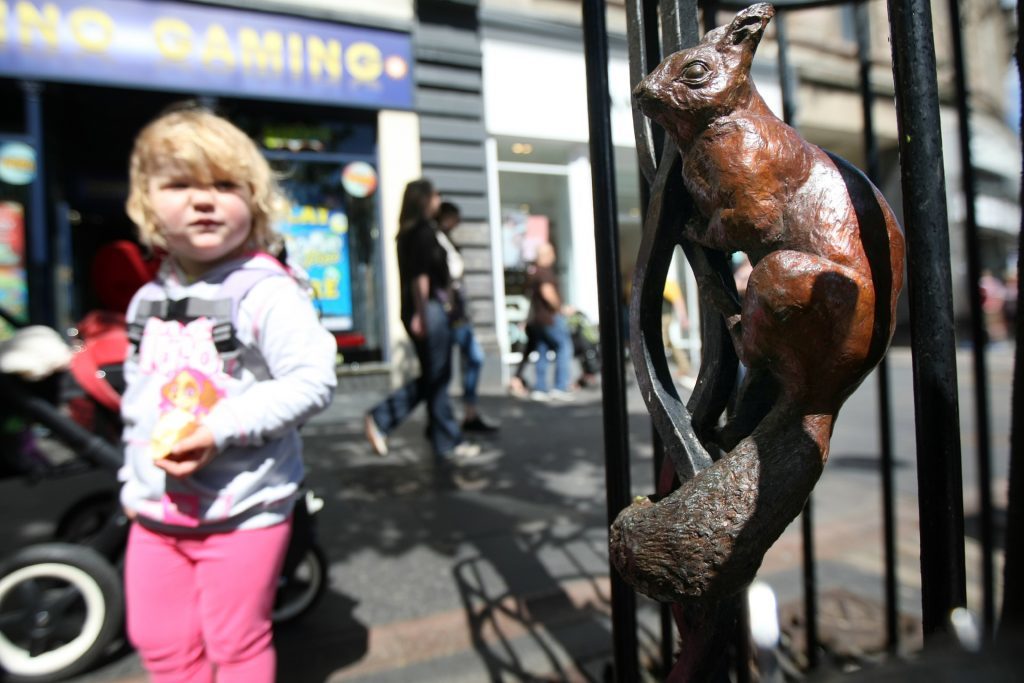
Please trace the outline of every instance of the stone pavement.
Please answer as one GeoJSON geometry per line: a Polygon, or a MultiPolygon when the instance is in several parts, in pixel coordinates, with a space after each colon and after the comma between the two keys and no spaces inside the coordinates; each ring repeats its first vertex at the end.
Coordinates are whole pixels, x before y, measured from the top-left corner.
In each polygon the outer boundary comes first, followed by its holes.
{"type": "MultiPolygon", "coordinates": [[[[373,456],[362,435],[362,414],[380,395],[379,390],[353,390],[350,384],[328,411],[303,428],[310,484],[327,503],[318,518],[318,537],[331,562],[330,591],[312,613],[277,633],[281,682],[357,681],[363,683],[391,681],[600,680],[610,659],[611,636],[600,396],[598,390],[582,392],[573,403],[548,405],[495,395],[483,396],[481,409],[503,425],[494,438],[480,438],[483,454],[460,468],[463,490],[444,490],[433,487],[422,409],[389,437],[389,456],[373,456]]],[[[133,654],[75,681],[144,681],[133,654]]],[[[635,415],[633,429],[645,436],[634,448],[649,451],[649,429],[642,414],[635,415]]],[[[653,635],[654,607],[645,608],[646,632],[653,635]]],[[[644,477],[651,468],[648,454],[644,477]]]]}
{"type": "MultiPolygon", "coordinates": [[[[445,681],[601,681],[611,660],[612,629],[610,616],[600,390],[582,391],[571,404],[540,404],[492,394],[482,397],[482,411],[502,422],[501,432],[482,442],[483,454],[462,468],[465,485],[460,491],[433,488],[422,410],[390,437],[390,456],[373,456],[362,435],[361,415],[381,394],[371,386],[354,387],[349,383],[330,409],[305,427],[310,484],[327,501],[319,519],[319,539],[331,563],[329,592],[309,615],[277,633],[281,683],[445,681]]],[[[882,573],[873,382],[871,377],[840,415],[830,462],[815,494],[818,581],[823,603],[835,602],[834,617],[823,616],[822,632],[849,641],[852,630],[881,634],[882,573]],[[853,625],[844,595],[853,595],[860,618],[853,625]]],[[[896,352],[892,361],[896,430],[900,607],[912,624],[920,609],[909,353],[896,352]]],[[[767,556],[760,575],[776,590],[784,615],[792,615],[801,598],[800,525],[794,523],[767,556]]],[[[649,493],[652,474],[650,423],[635,386],[630,386],[628,407],[635,492],[649,493]]],[[[75,679],[76,683],[144,681],[134,654],[121,652],[101,669],[75,679]]],[[[639,638],[643,661],[655,659],[660,638],[656,606],[641,597],[639,638]]],[[[993,371],[993,410],[1009,405],[1007,371],[997,364],[993,371]]],[[[1008,416],[996,414],[993,443],[1008,430],[1008,416]]],[[[1005,465],[994,468],[1005,490],[1005,465]]]]}

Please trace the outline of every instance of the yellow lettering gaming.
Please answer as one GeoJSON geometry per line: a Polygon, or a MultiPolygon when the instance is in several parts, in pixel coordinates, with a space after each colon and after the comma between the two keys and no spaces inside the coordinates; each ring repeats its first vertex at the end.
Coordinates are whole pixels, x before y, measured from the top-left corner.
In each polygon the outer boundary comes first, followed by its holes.
{"type": "Polygon", "coordinates": [[[153,23],[152,28],[158,50],[164,58],[173,61],[185,61],[188,57],[192,50],[192,28],[185,22],[179,19],[169,18],[160,18],[153,23]]]}
{"type": "Polygon", "coordinates": [[[228,35],[224,27],[218,24],[211,24],[205,34],[205,44],[201,56],[203,64],[208,67],[212,66],[214,62],[221,62],[228,70],[235,67],[235,58],[228,35]]]}
{"type": "Polygon", "coordinates": [[[60,18],[59,9],[54,5],[48,3],[43,6],[42,14],[31,2],[21,1],[16,6],[17,19],[20,26],[19,36],[22,44],[26,47],[31,45],[33,31],[37,31],[50,48],[54,49],[58,48],[58,25],[60,18]]]}
{"type": "Polygon", "coordinates": [[[342,76],[342,51],[340,42],[330,38],[326,44],[318,36],[308,36],[307,41],[307,52],[309,73],[314,79],[319,79],[324,70],[332,81],[340,81],[342,76]]]}
{"type": "Polygon", "coordinates": [[[346,66],[349,73],[359,82],[372,82],[378,80],[383,71],[383,62],[380,50],[377,46],[366,42],[356,42],[349,47],[346,53],[346,66]]]}
{"type": "Polygon", "coordinates": [[[283,51],[284,47],[282,34],[276,31],[267,31],[262,34],[262,40],[259,32],[249,28],[241,28],[238,34],[241,56],[242,67],[247,70],[255,67],[262,72],[269,68],[276,73],[282,73],[284,56],[283,51]]]}
{"type": "Polygon", "coordinates": [[[104,53],[113,41],[115,25],[111,17],[103,11],[88,7],[81,7],[72,11],[69,16],[70,29],[75,40],[87,52],[104,53]]]}
{"type": "Polygon", "coordinates": [[[288,39],[289,61],[291,75],[297,78],[302,77],[304,68],[303,43],[303,39],[301,35],[296,33],[288,33],[288,39]]]}

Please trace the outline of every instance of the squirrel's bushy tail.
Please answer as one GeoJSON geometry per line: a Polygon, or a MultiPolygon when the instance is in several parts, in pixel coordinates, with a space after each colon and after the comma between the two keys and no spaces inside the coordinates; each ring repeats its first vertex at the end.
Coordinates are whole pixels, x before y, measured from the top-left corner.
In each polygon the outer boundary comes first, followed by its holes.
{"type": "Polygon", "coordinates": [[[650,598],[665,602],[683,604],[722,598],[737,593],[753,579],[766,552],[799,513],[823,469],[834,419],[834,415],[801,415],[780,405],[768,415],[758,428],[731,451],[657,503],[643,497],[620,513],[611,527],[610,546],[612,562],[627,581],[650,598]]]}

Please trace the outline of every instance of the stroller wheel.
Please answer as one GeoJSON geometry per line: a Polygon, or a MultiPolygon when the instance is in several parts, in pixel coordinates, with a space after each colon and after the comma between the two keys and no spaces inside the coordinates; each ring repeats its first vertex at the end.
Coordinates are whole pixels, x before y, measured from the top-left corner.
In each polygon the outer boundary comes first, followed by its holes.
{"type": "Polygon", "coordinates": [[[290,571],[286,570],[280,578],[272,614],[272,621],[276,624],[283,624],[297,619],[308,611],[319,599],[325,590],[327,582],[327,562],[323,552],[316,544],[310,544],[304,551],[300,559],[290,571]]]}
{"type": "Polygon", "coordinates": [[[85,671],[98,661],[121,632],[124,604],[120,578],[114,568],[98,553],[90,548],[62,543],[50,543],[25,548],[5,561],[0,569],[0,667],[7,672],[7,681],[52,681],[85,671]]]}

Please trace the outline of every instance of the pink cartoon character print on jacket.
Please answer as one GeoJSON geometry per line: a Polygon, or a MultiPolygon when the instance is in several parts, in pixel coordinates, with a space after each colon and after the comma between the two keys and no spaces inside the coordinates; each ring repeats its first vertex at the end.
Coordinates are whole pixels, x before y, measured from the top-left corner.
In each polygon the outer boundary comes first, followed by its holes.
{"type": "MultiPolygon", "coordinates": [[[[172,371],[170,378],[160,389],[159,416],[152,432],[147,452],[154,461],[167,457],[176,443],[195,431],[202,416],[206,415],[221,397],[223,393],[203,370],[188,366],[179,367],[176,372],[172,371]]],[[[162,325],[174,328],[177,335],[188,337],[191,330],[177,322],[171,321],[162,325]]],[[[205,327],[205,319],[189,324],[193,327],[205,327]]],[[[216,352],[212,347],[210,356],[216,359],[216,352]]],[[[151,319],[150,323],[162,323],[151,319]]]]}

